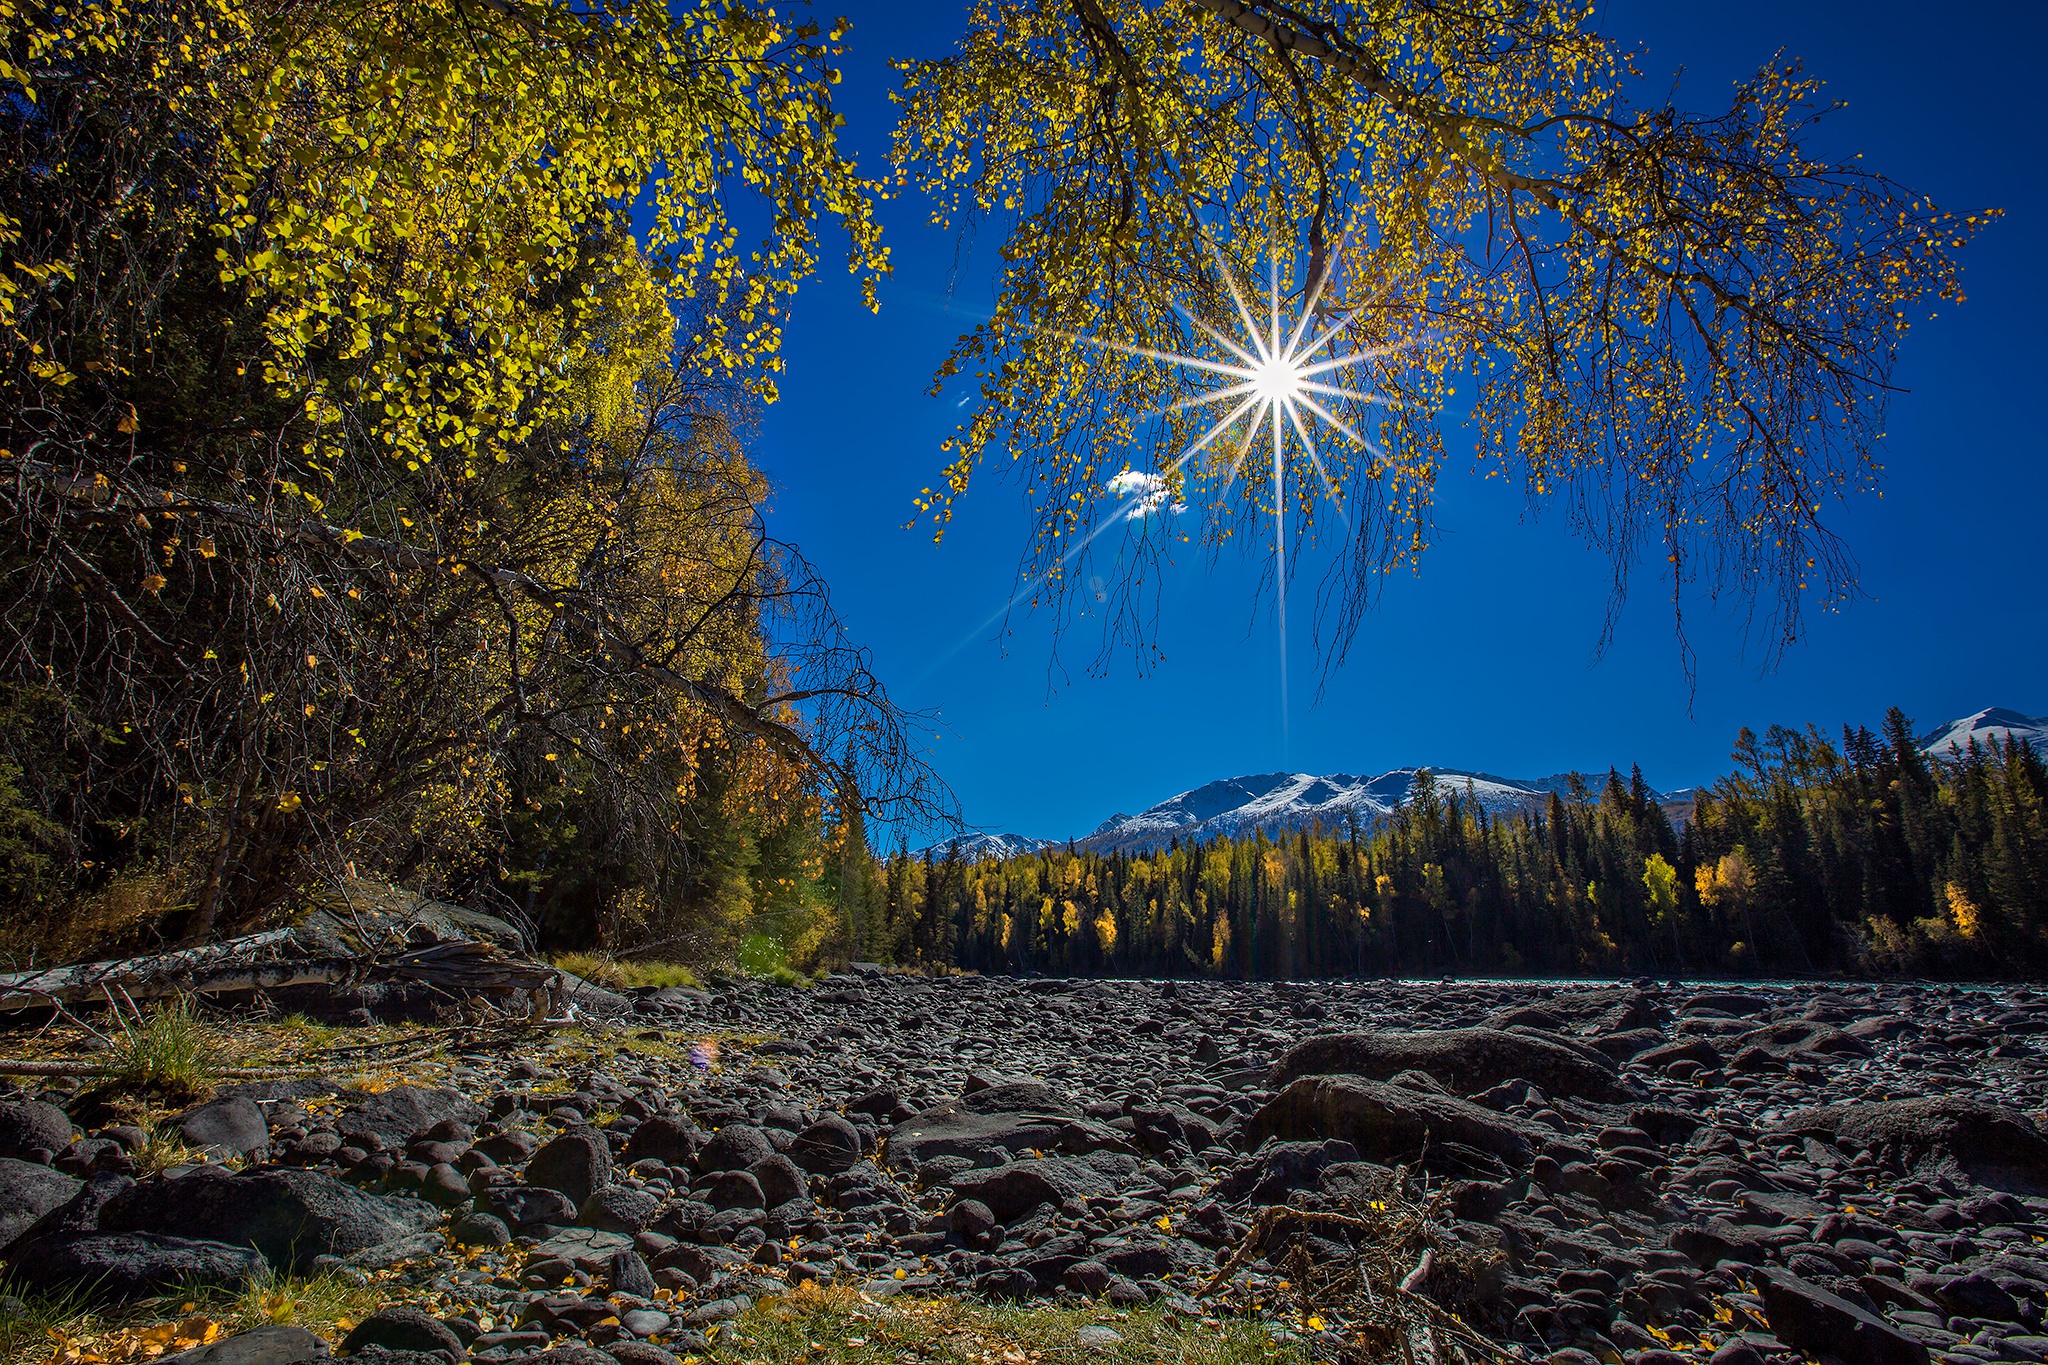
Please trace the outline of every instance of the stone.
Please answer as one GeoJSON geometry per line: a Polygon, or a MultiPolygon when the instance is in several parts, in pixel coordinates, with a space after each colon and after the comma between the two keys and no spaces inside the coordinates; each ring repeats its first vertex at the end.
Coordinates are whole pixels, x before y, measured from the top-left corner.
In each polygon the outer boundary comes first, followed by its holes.
{"type": "Polygon", "coordinates": [[[1462,1100],[1398,1087],[1350,1075],[1309,1075],[1293,1081],[1247,1121],[1246,1136],[1254,1145],[1270,1137],[1288,1141],[1336,1139],[1350,1143],[1364,1160],[1386,1163],[1412,1159],[1423,1152],[1426,1138],[1433,1148],[1450,1142],[1491,1155],[1515,1170],[1528,1169],[1543,1139],[1535,1128],[1462,1100]]]}
{"type": "Polygon", "coordinates": [[[975,1198],[960,1198],[953,1203],[947,1214],[947,1231],[967,1247],[978,1249],[990,1245],[1000,1226],[996,1217],[988,1205],[975,1198]]]}
{"type": "Polygon", "coordinates": [[[647,1191],[620,1185],[612,1185],[593,1193],[578,1209],[576,1221],[579,1225],[628,1235],[636,1233],[652,1224],[662,1211],[662,1201],[647,1191]]]}
{"type": "Polygon", "coordinates": [[[236,1289],[266,1277],[268,1270],[263,1255],[248,1247],[213,1241],[140,1232],[61,1233],[35,1239],[15,1248],[11,1266],[14,1282],[23,1288],[49,1294],[76,1294],[88,1300],[122,1302],[188,1288],[213,1287],[236,1289]]]}
{"type": "MultiPolygon", "coordinates": [[[[992,1169],[971,1171],[955,1177],[950,1185],[956,1199],[974,1200],[984,1205],[998,1222],[1011,1223],[1043,1202],[1057,1206],[1068,1200],[1116,1194],[1118,1176],[1101,1163],[1079,1158],[1056,1157],[1018,1161],[992,1169]]],[[[1130,1161],[1134,1173],[1136,1161],[1130,1161]]]]}
{"type": "Polygon", "coordinates": [[[1811,1355],[1833,1355],[1849,1365],[1928,1365],[1928,1348],[1863,1308],[1778,1267],[1761,1267],[1755,1273],[1773,1333],[1786,1344],[1811,1355]]]}
{"type": "Polygon", "coordinates": [[[479,1140],[473,1144],[473,1149],[497,1164],[510,1167],[522,1165],[539,1149],[539,1141],[531,1134],[519,1129],[511,1129],[479,1140]]]}
{"type": "Polygon", "coordinates": [[[377,1346],[389,1351],[427,1353],[445,1351],[458,1359],[468,1354],[465,1345],[453,1330],[431,1314],[411,1306],[386,1306],[366,1316],[349,1331],[341,1345],[342,1354],[351,1355],[368,1346],[377,1346]]]}
{"type": "Polygon", "coordinates": [[[702,1175],[724,1172],[745,1171],[756,1163],[777,1153],[763,1129],[743,1124],[733,1124],[721,1128],[698,1150],[693,1164],[696,1171],[702,1175]]]}
{"type": "Polygon", "coordinates": [[[592,1229],[571,1227],[534,1246],[531,1255],[538,1260],[557,1259],[576,1269],[594,1275],[606,1273],[614,1253],[634,1247],[632,1239],[624,1235],[592,1229]]]}
{"type": "Polygon", "coordinates": [[[1709,1365],[1765,1365],[1765,1357],[1754,1345],[1738,1336],[1732,1337],[1720,1345],[1710,1358],[1709,1365]]]}
{"type": "Polygon", "coordinates": [[[1964,1098],[1943,1096],[1889,1101],[1841,1103],[1796,1111],[1774,1125],[1772,1131],[1820,1136],[1833,1141],[1846,1137],[1866,1148],[1890,1149],[1911,1165],[1939,1173],[1942,1168],[1955,1168],[1974,1182],[2019,1195],[2048,1195],[2048,1135],[2035,1120],[2016,1110],[1964,1098]]]}
{"type": "Polygon", "coordinates": [[[42,1152],[54,1155],[68,1147],[72,1138],[72,1125],[64,1111],[53,1105],[41,1101],[9,1100],[0,1102],[0,1157],[27,1158],[31,1153],[42,1152]]]}
{"type": "Polygon", "coordinates": [[[1133,1152],[1131,1142],[1123,1132],[1080,1114],[1062,1097],[1035,1082],[1007,1082],[964,1097],[958,1102],[917,1113],[890,1128],[887,1143],[888,1162],[893,1169],[915,1170],[940,1157],[963,1157],[980,1164],[1011,1159],[1029,1150],[1077,1156],[1096,1151],[1133,1152]],[[1025,1107],[1034,1098],[1049,1101],[1043,1109],[1025,1107]],[[993,1109],[982,1097],[994,1094],[1002,1107],[993,1109]]]}
{"type": "Polygon", "coordinates": [[[697,1192],[716,1210],[743,1209],[763,1209],[768,1206],[760,1182],[748,1171],[724,1170],[708,1175],[697,1192]]]}
{"type": "Polygon", "coordinates": [[[752,1164],[748,1169],[759,1184],[768,1207],[774,1207],[808,1197],[808,1184],[805,1173],[790,1157],[777,1152],[752,1164]]]}
{"type": "Polygon", "coordinates": [[[83,1181],[40,1164],[8,1157],[0,1159],[0,1249],[15,1240],[45,1215],[69,1202],[83,1187],[83,1181]]]}
{"type": "Polygon", "coordinates": [[[332,1353],[326,1342],[303,1327],[288,1324],[267,1323],[179,1354],[160,1357],[158,1365],[308,1365],[328,1361],[332,1353]]]}
{"type": "Polygon", "coordinates": [[[609,1145],[598,1129],[579,1126],[545,1144],[529,1159],[523,1174],[524,1183],[529,1186],[558,1190],[578,1206],[612,1182],[613,1164],[609,1145]]]}
{"type": "Polygon", "coordinates": [[[688,1120],[671,1115],[657,1114],[646,1119],[635,1129],[624,1154],[628,1164],[650,1158],[670,1166],[691,1164],[703,1136],[688,1120]]]}
{"type": "MultiPolygon", "coordinates": [[[[620,1365],[681,1365],[680,1359],[672,1352],[650,1342],[621,1340],[607,1344],[605,1353],[620,1365]]],[[[689,1347],[685,1349],[698,1350],[702,1347],[689,1347]]],[[[664,1321],[670,1321],[664,1313],[664,1321]]]]}
{"type": "Polygon", "coordinates": [[[380,1149],[398,1149],[438,1123],[449,1118],[472,1126],[484,1117],[481,1107],[458,1091],[449,1088],[402,1085],[367,1097],[344,1111],[335,1121],[335,1129],[346,1139],[366,1134],[376,1136],[380,1149]]]}
{"type": "Polygon", "coordinates": [[[346,1256],[423,1232],[439,1224],[440,1212],[424,1203],[368,1194],[313,1170],[261,1169],[234,1176],[208,1167],[176,1180],[151,1180],[116,1194],[100,1212],[100,1230],[107,1232],[143,1232],[183,1238],[205,1234],[209,1240],[256,1248],[274,1269],[304,1274],[318,1255],[346,1256]]]}
{"type": "Polygon", "coordinates": [[[2019,1321],[2020,1305],[2014,1295],[1981,1271],[1968,1274],[1936,1278],[1928,1288],[1931,1297],[1951,1312],[1960,1316],[2007,1322],[2019,1321]]]}
{"type": "Polygon", "coordinates": [[[479,1193],[478,1200],[482,1208],[516,1229],[545,1224],[564,1225],[575,1223],[579,1207],[564,1193],[558,1190],[532,1186],[493,1186],[479,1193]]]}
{"type": "Polygon", "coordinates": [[[1217,1197],[1233,1202],[1246,1199],[1261,1205],[1285,1202],[1289,1191],[1316,1188],[1318,1175],[1330,1164],[1358,1161],[1359,1153],[1348,1141],[1310,1140],[1270,1142],[1260,1146],[1252,1163],[1232,1172],[1217,1183],[1217,1197]]]}
{"type": "Polygon", "coordinates": [[[1266,1081],[1270,1089],[1281,1089],[1302,1076],[1347,1075],[1383,1082],[1408,1069],[1427,1073],[1457,1095],[1472,1095],[1511,1079],[1525,1079],[1551,1094],[1609,1103],[1627,1103],[1642,1098],[1634,1084],[1619,1074],[1608,1058],[1535,1033],[1485,1028],[1385,1030],[1315,1036],[1291,1047],[1274,1065],[1266,1081]]]}
{"type": "Polygon", "coordinates": [[[184,1112],[169,1121],[169,1125],[186,1145],[196,1148],[217,1147],[234,1154],[244,1156],[263,1152],[269,1144],[269,1128],[261,1107],[246,1097],[234,1096],[215,1100],[184,1112]]]}
{"type": "Polygon", "coordinates": [[[451,1238],[460,1246],[491,1248],[508,1246],[513,1238],[506,1221],[490,1213],[478,1211],[460,1216],[453,1221],[449,1230],[451,1238]]]}
{"type": "Polygon", "coordinates": [[[24,1245],[33,1240],[57,1234],[79,1234],[99,1231],[100,1210],[113,1198],[136,1183],[131,1177],[115,1172],[101,1172],[88,1177],[64,1204],[47,1212],[15,1238],[15,1244],[24,1245]]]}
{"type": "Polygon", "coordinates": [[[656,1288],[652,1273],[644,1259],[633,1249],[615,1251],[610,1258],[607,1280],[612,1292],[644,1299],[653,1299],[656,1288]]]}
{"type": "Polygon", "coordinates": [[[1755,1048],[1780,1061],[1836,1056],[1865,1057],[1873,1055],[1875,1049],[1865,1039],[1817,1020],[1785,1020],[1737,1036],[1730,1045],[1737,1051],[1755,1048]]]}
{"type": "Polygon", "coordinates": [[[863,1146],[859,1132],[851,1122],[838,1115],[828,1115],[798,1133],[787,1154],[799,1167],[813,1175],[831,1175],[844,1171],[862,1160],[863,1146]]]}
{"type": "Polygon", "coordinates": [[[616,1365],[615,1358],[593,1347],[573,1343],[555,1346],[545,1351],[512,1357],[505,1365],[616,1365]]]}

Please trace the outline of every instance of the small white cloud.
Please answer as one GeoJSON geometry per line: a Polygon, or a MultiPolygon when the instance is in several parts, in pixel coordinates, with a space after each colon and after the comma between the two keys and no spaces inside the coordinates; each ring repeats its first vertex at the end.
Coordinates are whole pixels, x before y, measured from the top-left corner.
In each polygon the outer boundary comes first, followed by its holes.
{"type": "Polygon", "coordinates": [[[1129,504],[1124,516],[1129,520],[1142,520],[1163,509],[1174,516],[1187,511],[1186,503],[1173,497],[1166,480],[1156,474],[1127,469],[1108,479],[1105,487],[1107,492],[1129,504]]]}

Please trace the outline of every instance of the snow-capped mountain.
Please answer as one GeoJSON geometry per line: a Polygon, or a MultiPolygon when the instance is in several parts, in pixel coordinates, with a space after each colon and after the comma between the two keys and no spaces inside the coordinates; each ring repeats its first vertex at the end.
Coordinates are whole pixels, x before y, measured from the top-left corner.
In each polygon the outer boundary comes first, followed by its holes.
{"type": "MultiPolygon", "coordinates": [[[[1317,824],[1336,831],[1352,816],[1366,829],[1412,799],[1420,768],[1403,767],[1371,777],[1351,774],[1268,773],[1223,779],[1178,794],[1134,814],[1115,814],[1071,846],[1084,851],[1137,853],[1162,848],[1175,839],[1185,842],[1264,831],[1272,836],[1317,824]]],[[[1478,772],[1431,768],[1438,790],[1448,790],[1498,816],[1542,806],[1551,794],[1568,792],[1573,775],[1561,774],[1535,779],[1511,779],[1478,772]]],[[[2048,717],[2032,717],[1994,706],[1942,725],[1919,739],[1923,752],[1942,757],[1976,739],[1979,744],[2002,744],[2009,734],[2048,755],[2048,717]]],[[[968,861],[1027,853],[1067,843],[1007,834],[972,833],[934,845],[929,852],[943,858],[954,847],[968,861]]],[[[1677,826],[1691,817],[1697,788],[1652,794],[1677,826]]],[[[1587,774],[1582,779],[1596,798],[1606,780],[1604,774],[1587,774]]]]}
{"type": "MultiPolygon", "coordinates": [[[[1341,774],[1274,773],[1225,779],[1179,794],[1136,814],[1116,814],[1074,845],[1082,850],[1139,852],[1164,846],[1173,839],[1203,840],[1221,835],[1248,834],[1261,829],[1272,835],[1319,823],[1328,828],[1340,828],[1353,816],[1366,828],[1412,798],[1420,768],[1401,768],[1373,777],[1341,774]]],[[[1439,789],[1450,789],[1497,815],[1514,812],[1545,802],[1551,789],[1564,789],[1564,777],[1526,783],[1479,773],[1431,769],[1439,789]]]]}
{"type": "Polygon", "coordinates": [[[1034,852],[1054,842],[1020,835],[977,831],[939,842],[920,852],[928,852],[937,860],[955,853],[964,861],[972,862],[1034,852]]]}
{"type": "Polygon", "coordinates": [[[1981,746],[2003,745],[2008,736],[2032,745],[2037,752],[2048,754],[2048,717],[2029,717],[2007,708],[1992,707],[1955,720],[1922,737],[1919,742],[1924,753],[1946,757],[1951,749],[1961,751],[1973,737],[1981,746]]]}

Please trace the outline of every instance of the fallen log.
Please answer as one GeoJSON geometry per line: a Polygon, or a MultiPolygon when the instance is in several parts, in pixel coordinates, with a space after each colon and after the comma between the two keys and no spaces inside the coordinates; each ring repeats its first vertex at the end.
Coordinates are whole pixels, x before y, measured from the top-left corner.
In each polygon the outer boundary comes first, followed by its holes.
{"type": "Polygon", "coordinates": [[[92,1002],[114,1004],[116,991],[123,1003],[185,995],[209,995],[324,984],[343,987],[378,982],[422,985],[457,998],[527,994],[543,1013],[552,1005],[563,974],[545,963],[514,957],[491,945],[465,940],[360,956],[302,954],[291,929],[270,931],[212,945],[149,956],[0,976],[0,1013],[92,1002]]]}

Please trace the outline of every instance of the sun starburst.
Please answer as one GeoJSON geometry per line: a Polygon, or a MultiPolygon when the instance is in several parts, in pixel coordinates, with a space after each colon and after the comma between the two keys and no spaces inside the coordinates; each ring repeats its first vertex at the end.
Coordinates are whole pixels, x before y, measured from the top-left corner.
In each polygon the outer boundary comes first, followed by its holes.
{"type": "Polygon", "coordinates": [[[1237,338],[1183,309],[1183,316],[1221,353],[1203,356],[1094,338],[1076,339],[1181,368],[1210,381],[1210,385],[1172,405],[1167,412],[1222,408],[1222,413],[1157,475],[1119,475],[1125,486],[1112,479],[1110,492],[1125,494],[1124,520],[1142,519],[1157,510],[1185,467],[1233,433],[1241,433],[1229,455],[1223,481],[1235,482],[1253,451],[1261,446],[1269,464],[1282,718],[1285,725],[1287,634],[1287,482],[1292,462],[1303,458],[1341,518],[1346,519],[1342,490],[1326,465],[1315,432],[1325,426],[1359,449],[1377,448],[1339,413],[1345,405],[1385,405],[1385,398],[1343,382],[1349,374],[1387,355],[1391,347],[1339,350],[1360,310],[1321,311],[1331,269],[1327,265],[1311,283],[1295,316],[1284,305],[1278,254],[1269,253],[1264,318],[1254,312],[1236,268],[1211,243],[1211,249],[1243,330],[1237,338]]]}
{"type": "Polygon", "coordinates": [[[1255,313],[1237,269],[1212,242],[1208,244],[1243,331],[1237,339],[1177,304],[1183,318],[1216,348],[1211,355],[1197,355],[1073,332],[1047,332],[1076,344],[1121,352],[1187,371],[1208,384],[1162,411],[1169,413],[1220,407],[1224,411],[1157,472],[1125,469],[1106,481],[1105,491],[1117,500],[1115,510],[1067,547],[1052,567],[1026,577],[1008,602],[935,663],[934,667],[1007,613],[1114,527],[1188,509],[1180,497],[1182,470],[1205,453],[1229,448],[1228,457],[1215,456],[1226,486],[1236,481],[1254,450],[1262,446],[1270,471],[1282,727],[1287,723],[1287,479],[1294,461],[1304,460],[1337,513],[1348,524],[1341,487],[1325,463],[1314,432],[1325,426],[1356,448],[1381,456],[1380,447],[1340,414],[1345,405],[1388,406],[1386,397],[1343,382],[1348,375],[1407,347],[1408,343],[1345,351],[1339,348],[1363,307],[1328,308],[1323,301],[1335,262],[1345,254],[1342,242],[1306,290],[1297,315],[1283,296],[1279,256],[1269,251],[1264,318],[1255,313]],[[1240,432],[1233,449],[1223,438],[1240,432]]]}

